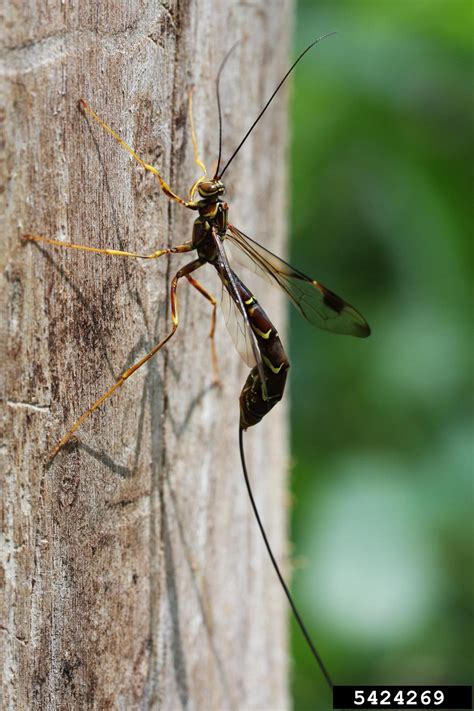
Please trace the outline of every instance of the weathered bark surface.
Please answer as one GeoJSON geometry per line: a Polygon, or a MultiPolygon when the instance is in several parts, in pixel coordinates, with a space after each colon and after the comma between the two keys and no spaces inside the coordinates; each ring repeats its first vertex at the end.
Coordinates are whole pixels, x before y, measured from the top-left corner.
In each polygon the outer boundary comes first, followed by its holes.
{"type": "MultiPolygon", "coordinates": [[[[121,373],[164,335],[170,327],[168,288],[170,276],[191,257],[187,255],[145,263],[20,242],[20,234],[29,232],[82,244],[147,252],[190,239],[194,214],[168,201],[151,175],[145,172],[102,130],[76,108],[81,96],[149,162],[157,165],[182,196],[200,173],[194,162],[187,113],[188,91],[193,87],[199,152],[211,170],[218,149],[214,85],[218,66],[230,45],[248,35],[228,63],[223,79],[224,157],[228,157],[288,65],[289,0],[270,2],[116,2],[44,3],[10,2],[4,30],[1,76],[4,125],[2,276],[5,432],[0,452],[3,459],[3,709],[281,709],[287,706],[287,609],[251,514],[238,461],[238,395],[247,374],[219,316],[217,344],[224,388],[214,387],[208,337],[210,305],[185,282],[179,288],[181,326],[168,348],[142,369],[80,429],[76,442],[46,467],[47,452],[70,425],[121,373]]],[[[286,119],[284,91],[226,175],[232,221],[275,251],[284,248],[286,119]]],[[[285,407],[281,405],[247,437],[248,461],[262,515],[278,559],[285,560],[285,407]]],[[[283,309],[278,297],[261,284],[257,294],[284,334],[283,309]]],[[[202,283],[219,295],[217,277],[208,266],[202,270],[202,283]]]]}

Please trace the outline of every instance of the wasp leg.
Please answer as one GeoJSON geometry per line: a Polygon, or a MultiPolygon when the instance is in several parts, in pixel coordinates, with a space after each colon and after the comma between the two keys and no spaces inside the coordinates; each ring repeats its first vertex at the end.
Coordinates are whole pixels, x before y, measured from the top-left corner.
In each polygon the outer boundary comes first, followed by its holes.
{"type": "Polygon", "coordinates": [[[180,204],[191,209],[197,209],[197,205],[195,203],[186,201],[176,195],[155,167],[148,164],[140,158],[130,146],[124,141],[119,136],[115,131],[102,121],[102,120],[88,105],[82,98],[79,102],[80,107],[89,113],[94,119],[100,125],[141,165],[144,169],[154,174],[159,180],[162,190],[169,198],[173,199],[180,204]]]}
{"type": "Polygon", "coordinates": [[[49,459],[53,459],[58,453],[67,443],[76,431],[93,412],[97,409],[117,390],[125,383],[125,381],[154,356],[173,336],[177,329],[179,321],[178,314],[178,306],[176,292],[179,279],[186,276],[203,265],[200,260],[195,260],[178,271],[172,281],[170,289],[170,295],[172,322],[172,328],[170,332],[141,359],[136,363],[125,371],[115,383],[95,402],[81,416],[72,426],[50,453],[49,459]]]}
{"type": "Polygon", "coordinates": [[[29,234],[21,235],[22,240],[40,242],[60,247],[113,256],[118,256],[142,259],[155,259],[164,255],[187,252],[193,249],[191,241],[184,244],[169,248],[161,249],[149,254],[143,254],[112,249],[91,247],[52,239],[41,236],[29,234]]]}
{"type": "Polygon", "coordinates": [[[192,143],[193,143],[194,160],[203,173],[203,177],[207,177],[207,171],[205,166],[203,162],[199,157],[199,153],[198,148],[193,115],[193,111],[192,90],[189,92],[188,107],[189,118],[191,130],[192,143]]]}
{"type": "Polygon", "coordinates": [[[221,387],[222,383],[220,376],[217,353],[215,343],[216,312],[217,302],[216,298],[212,295],[195,279],[192,276],[188,275],[186,277],[189,283],[201,293],[212,305],[211,324],[209,335],[211,342],[211,353],[215,384],[221,387]]]}

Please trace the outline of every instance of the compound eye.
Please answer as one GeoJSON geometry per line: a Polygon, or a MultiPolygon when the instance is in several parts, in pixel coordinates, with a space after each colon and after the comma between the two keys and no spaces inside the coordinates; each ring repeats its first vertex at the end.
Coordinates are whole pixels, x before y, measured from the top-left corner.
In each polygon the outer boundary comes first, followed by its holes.
{"type": "Polygon", "coordinates": [[[218,183],[215,181],[208,181],[203,183],[199,183],[198,188],[199,194],[203,197],[209,197],[213,195],[216,195],[221,192],[223,187],[222,183],[218,183]]]}

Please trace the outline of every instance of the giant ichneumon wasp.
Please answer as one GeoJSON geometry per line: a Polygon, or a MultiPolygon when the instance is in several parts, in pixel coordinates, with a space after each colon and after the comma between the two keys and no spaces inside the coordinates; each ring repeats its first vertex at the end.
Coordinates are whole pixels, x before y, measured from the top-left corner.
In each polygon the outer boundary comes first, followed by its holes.
{"type": "Polygon", "coordinates": [[[166,255],[195,251],[198,257],[179,270],[172,279],[170,290],[172,330],[146,355],[123,373],[110,389],[97,400],[73,425],[51,452],[51,459],[61,450],[81,424],[137,370],[155,355],[173,336],[178,326],[177,287],[179,280],[184,277],[213,305],[211,338],[214,334],[216,299],[191,275],[206,263],[215,267],[222,283],[224,308],[227,325],[238,351],[251,369],[240,396],[239,444],[244,477],[253,510],[271,560],[301,630],[328,684],[332,688],[332,681],[301,619],[272,552],[253,497],[246,466],[243,445],[243,432],[260,421],[283,396],[289,363],[277,332],[264,311],[230,266],[229,256],[281,288],[306,319],[318,327],[336,333],[367,337],[371,331],[364,318],[349,304],[317,281],[308,277],[264,248],[228,222],[228,206],[223,197],[225,190],[222,177],[287,78],[304,55],[327,34],[312,42],[298,57],[278,85],[230,157],[221,170],[222,138],[222,115],[219,94],[219,81],[222,70],[233,47],[222,62],[216,81],[219,122],[219,146],[217,166],[213,178],[209,177],[203,163],[199,158],[192,117],[192,105],[190,96],[190,115],[195,161],[204,173],[191,187],[188,201],[179,197],[165,181],[157,169],[145,163],[82,99],[79,103],[82,109],[107,131],[142,167],[156,176],[164,193],[170,198],[187,208],[199,212],[193,227],[192,239],[179,246],[162,249],[146,255],[118,250],[89,247],[28,234],[23,239],[102,254],[134,258],[153,259],[166,255]]]}

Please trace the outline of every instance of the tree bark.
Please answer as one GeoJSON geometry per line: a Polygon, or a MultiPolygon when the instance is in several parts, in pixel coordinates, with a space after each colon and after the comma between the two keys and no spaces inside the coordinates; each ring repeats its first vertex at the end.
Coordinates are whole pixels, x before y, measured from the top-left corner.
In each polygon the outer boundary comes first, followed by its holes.
{"type": "MultiPolygon", "coordinates": [[[[3,476],[3,709],[282,709],[287,707],[287,608],[258,533],[243,484],[238,453],[238,396],[248,371],[235,352],[220,315],[216,340],[223,387],[214,386],[208,337],[211,308],[186,282],[179,286],[180,327],[168,347],[134,375],[78,432],[76,440],[47,466],[48,451],[86,408],[170,329],[168,282],[179,267],[194,258],[184,255],[144,262],[25,243],[19,237],[27,232],[85,245],[146,252],[190,240],[193,214],[166,199],[153,175],[144,172],[101,128],[77,109],[82,97],[149,163],[157,165],[178,194],[183,196],[200,173],[194,162],[187,110],[189,89],[193,89],[195,122],[200,153],[210,171],[217,156],[216,76],[222,58],[235,41],[241,40],[224,71],[221,96],[224,109],[224,159],[231,154],[287,67],[291,5],[288,0],[272,2],[116,2],[44,3],[31,1],[8,6],[2,53],[4,246],[2,250],[5,353],[3,476]]],[[[286,103],[284,90],[226,174],[231,221],[275,251],[284,252],[285,218],[286,103]]],[[[248,463],[261,513],[278,559],[284,563],[286,526],[285,497],[286,445],[285,406],[280,405],[246,437],[248,463]]],[[[281,299],[264,285],[257,294],[283,335],[285,321],[281,299]]],[[[211,267],[202,269],[202,283],[220,298],[220,287],[211,267]]]]}

